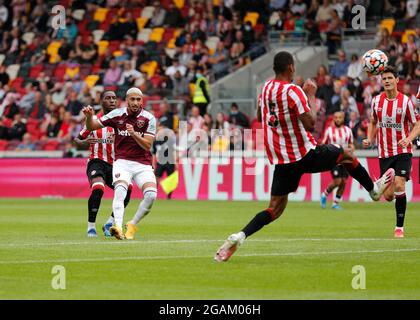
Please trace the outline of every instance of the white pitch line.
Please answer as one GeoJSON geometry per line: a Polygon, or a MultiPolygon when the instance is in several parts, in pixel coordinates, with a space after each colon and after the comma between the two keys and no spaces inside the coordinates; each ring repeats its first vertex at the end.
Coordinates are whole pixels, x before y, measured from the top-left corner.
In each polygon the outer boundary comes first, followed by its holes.
{"type": "MultiPolygon", "coordinates": [[[[147,244],[184,243],[202,243],[223,242],[225,239],[191,239],[169,240],[147,240],[141,241],[137,240],[123,241],[116,241],[113,239],[108,239],[102,242],[92,241],[70,241],[66,242],[30,243],[18,243],[0,244],[0,248],[17,247],[29,247],[52,246],[81,245],[116,245],[139,244],[147,244]]],[[[376,238],[281,238],[279,239],[253,239],[249,242],[282,242],[305,241],[310,241],[314,242],[321,241],[337,241],[341,242],[354,241],[399,241],[392,238],[382,238],[384,239],[376,238]]],[[[419,240],[416,238],[409,239],[404,239],[404,241],[411,240],[419,240]]]]}
{"type": "MultiPolygon", "coordinates": [[[[151,260],[157,260],[190,259],[203,258],[212,259],[212,256],[204,255],[195,256],[191,255],[192,256],[140,256],[109,258],[97,258],[75,259],[61,259],[39,260],[5,261],[0,261],[0,265],[25,264],[50,263],[63,263],[96,262],[119,261],[151,260]]],[[[420,248],[408,248],[404,249],[387,249],[369,250],[347,251],[333,251],[311,252],[300,252],[278,253],[270,253],[238,254],[237,257],[246,257],[289,256],[321,255],[350,254],[378,253],[395,252],[411,252],[420,251],[420,248]]]]}

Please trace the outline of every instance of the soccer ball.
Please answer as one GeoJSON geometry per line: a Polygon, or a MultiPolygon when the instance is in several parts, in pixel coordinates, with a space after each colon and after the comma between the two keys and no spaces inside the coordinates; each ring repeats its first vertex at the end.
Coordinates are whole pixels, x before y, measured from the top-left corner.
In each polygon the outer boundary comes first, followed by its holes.
{"type": "Polygon", "coordinates": [[[376,49],[374,49],[367,51],[362,57],[361,61],[362,63],[363,69],[369,76],[372,75],[377,75],[381,74],[384,70],[388,63],[388,58],[386,54],[380,50],[376,49]]]}

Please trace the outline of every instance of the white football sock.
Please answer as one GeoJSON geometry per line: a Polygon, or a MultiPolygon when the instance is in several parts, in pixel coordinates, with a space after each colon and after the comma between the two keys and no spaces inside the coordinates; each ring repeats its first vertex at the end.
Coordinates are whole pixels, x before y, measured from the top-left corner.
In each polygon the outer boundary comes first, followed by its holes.
{"type": "Polygon", "coordinates": [[[106,222],[105,224],[114,224],[114,217],[110,216],[106,222]]]}
{"type": "Polygon", "coordinates": [[[130,222],[130,223],[135,225],[150,212],[152,206],[157,196],[157,189],[152,187],[151,187],[144,189],[144,197],[138,208],[137,212],[133,218],[130,222]]]}
{"type": "Polygon", "coordinates": [[[127,188],[124,184],[119,184],[115,187],[114,191],[114,195],[112,207],[113,207],[114,218],[115,224],[116,226],[122,229],[123,220],[124,214],[124,200],[126,196],[127,192],[127,188]]]}
{"type": "Polygon", "coordinates": [[[88,230],[87,228],[88,232],[90,229],[95,229],[96,231],[96,224],[94,223],[88,222],[88,230]]]}

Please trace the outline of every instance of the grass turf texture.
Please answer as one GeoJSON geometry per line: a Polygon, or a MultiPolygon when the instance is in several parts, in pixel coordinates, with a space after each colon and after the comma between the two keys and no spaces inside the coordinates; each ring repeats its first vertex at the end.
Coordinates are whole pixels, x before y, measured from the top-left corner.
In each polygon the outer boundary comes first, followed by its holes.
{"type": "MultiPolygon", "coordinates": [[[[228,235],[241,229],[257,212],[266,207],[266,202],[240,202],[158,201],[150,215],[141,221],[137,239],[133,241],[119,241],[103,237],[100,227],[110,212],[111,201],[103,200],[97,224],[99,238],[86,239],[87,200],[22,200],[0,199],[0,299],[420,299],[420,273],[419,269],[420,243],[420,203],[409,203],[406,219],[406,239],[393,239],[395,217],[393,203],[343,203],[344,210],[338,211],[320,208],[318,203],[290,203],[283,216],[247,240],[229,262],[217,264],[213,260],[214,253],[228,235]],[[51,286],[53,265],[63,265],[66,269],[66,290],[54,290],[51,286]],[[354,290],[351,285],[354,275],[351,268],[360,264],[366,268],[366,290],[354,290]]],[[[125,219],[132,218],[139,200],[130,202],[125,219]]]]}

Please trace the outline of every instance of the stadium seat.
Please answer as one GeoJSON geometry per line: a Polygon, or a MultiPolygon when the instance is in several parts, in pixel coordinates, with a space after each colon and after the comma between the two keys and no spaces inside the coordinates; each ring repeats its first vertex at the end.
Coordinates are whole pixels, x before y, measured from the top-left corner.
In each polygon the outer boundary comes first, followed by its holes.
{"type": "Polygon", "coordinates": [[[109,9],[107,8],[97,8],[94,14],[93,19],[93,20],[97,21],[102,22],[105,20],[109,9]]]}
{"type": "Polygon", "coordinates": [[[395,24],[395,20],[393,19],[387,18],[389,19],[383,19],[380,24],[380,28],[382,29],[384,28],[388,29],[390,35],[391,34],[392,34],[395,24]]]}
{"type": "Polygon", "coordinates": [[[75,10],[72,14],[72,16],[75,20],[79,21],[82,21],[84,17],[85,13],[85,10],[81,9],[79,9],[75,10]]]}
{"type": "Polygon", "coordinates": [[[93,88],[98,80],[99,80],[99,76],[97,75],[88,75],[85,79],[84,81],[86,84],[88,88],[93,88]]]}
{"type": "Polygon", "coordinates": [[[9,76],[10,80],[14,80],[17,76],[19,71],[20,65],[18,64],[12,64],[14,65],[9,65],[6,70],[6,72],[9,76]]]}
{"type": "Polygon", "coordinates": [[[176,40],[177,39],[174,38],[170,39],[167,43],[167,48],[170,49],[175,49],[176,47],[176,40]]]}
{"type": "Polygon", "coordinates": [[[175,5],[178,9],[182,9],[183,8],[185,4],[185,0],[173,0],[173,1],[175,5]]]}
{"type": "Polygon", "coordinates": [[[53,41],[48,45],[47,50],[47,54],[50,56],[49,63],[56,63],[60,61],[60,56],[58,55],[58,51],[61,46],[61,43],[57,41],[53,41]]]}
{"type": "Polygon", "coordinates": [[[71,66],[68,65],[65,71],[65,75],[71,79],[76,79],[80,72],[80,67],[79,65],[75,65],[71,66]]]}
{"type": "Polygon", "coordinates": [[[83,79],[85,78],[91,73],[92,67],[90,64],[83,64],[80,68],[79,75],[80,73],[80,78],[83,79]]]}
{"type": "Polygon", "coordinates": [[[60,143],[59,141],[55,140],[48,140],[43,147],[43,150],[46,151],[53,151],[57,150],[60,143]]]}
{"type": "Polygon", "coordinates": [[[132,9],[133,18],[136,19],[140,17],[141,17],[141,12],[142,12],[141,8],[137,7],[132,9]]]}
{"type": "Polygon", "coordinates": [[[163,28],[154,28],[151,33],[149,37],[149,41],[154,41],[158,43],[160,43],[162,41],[163,35],[165,31],[165,29],[163,28]]]}
{"type": "Polygon", "coordinates": [[[175,48],[165,48],[165,52],[172,60],[175,57],[176,53],[177,52],[175,48]]]}
{"type": "Polygon", "coordinates": [[[105,32],[104,30],[98,29],[96,30],[94,30],[93,33],[94,42],[97,44],[100,42],[105,32]]]}
{"type": "Polygon", "coordinates": [[[55,67],[55,65],[49,64],[45,64],[43,69],[42,71],[45,75],[47,77],[52,78],[54,73],[55,67]]]}
{"type": "Polygon", "coordinates": [[[63,81],[64,76],[66,72],[67,66],[66,64],[60,64],[62,65],[58,65],[54,71],[53,78],[55,78],[55,80],[60,82],[63,81]]]}
{"type": "Polygon", "coordinates": [[[148,18],[140,17],[135,19],[137,20],[136,21],[138,29],[139,30],[141,31],[147,23],[149,19],[148,18]]]}
{"type": "Polygon", "coordinates": [[[7,149],[8,141],[6,140],[0,140],[0,151],[3,151],[7,149]]]}
{"type": "Polygon", "coordinates": [[[414,29],[407,29],[407,31],[406,29],[402,35],[401,40],[402,43],[407,43],[408,37],[409,35],[413,35],[416,36],[416,30],[414,29]]]}
{"type": "Polygon", "coordinates": [[[27,32],[22,35],[22,40],[24,40],[27,45],[33,44],[32,43],[32,42],[35,36],[35,33],[33,32],[27,32]]]}
{"type": "Polygon", "coordinates": [[[151,19],[153,16],[155,8],[152,6],[147,6],[142,10],[141,15],[141,17],[149,19],[151,19]]]}
{"type": "Polygon", "coordinates": [[[244,18],[244,23],[249,22],[247,21],[251,22],[251,23],[254,28],[257,23],[259,18],[259,13],[255,12],[247,12],[246,16],[244,18]]]}
{"type": "Polygon", "coordinates": [[[11,83],[11,88],[13,88],[17,90],[22,88],[23,87],[24,79],[23,77],[18,77],[14,79],[11,83]]]}
{"type": "Polygon", "coordinates": [[[98,42],[98,53],[100,56],[105,54],[106,50],[109,45],[109,41],[105,40],[102,40],[98,42]]]}
{"type": "Polygon", "coordinates": [[[33,79],[39,78],[38,77],[39,75],[43,69],[43,65],[41,64],[37,65],[36,65],[31,68],[29,73],[29,77],[33,79]]]}
{"type": "Polygon", "coordinates": [[[144,28],[139,32],[137,36],[137,40],[145,42],[145,43],[149,41],[150,35],[152,31],[152,30],[148,28],[144,28]]]}
{"type": "Polygon", "coordinates": [[[143,72],[147,73],[149,80],[154,75],[158,66],[157,62],[155,61],[149,61],[144,63],[143,63],[140,68],[142,72],[143,72]]]}

